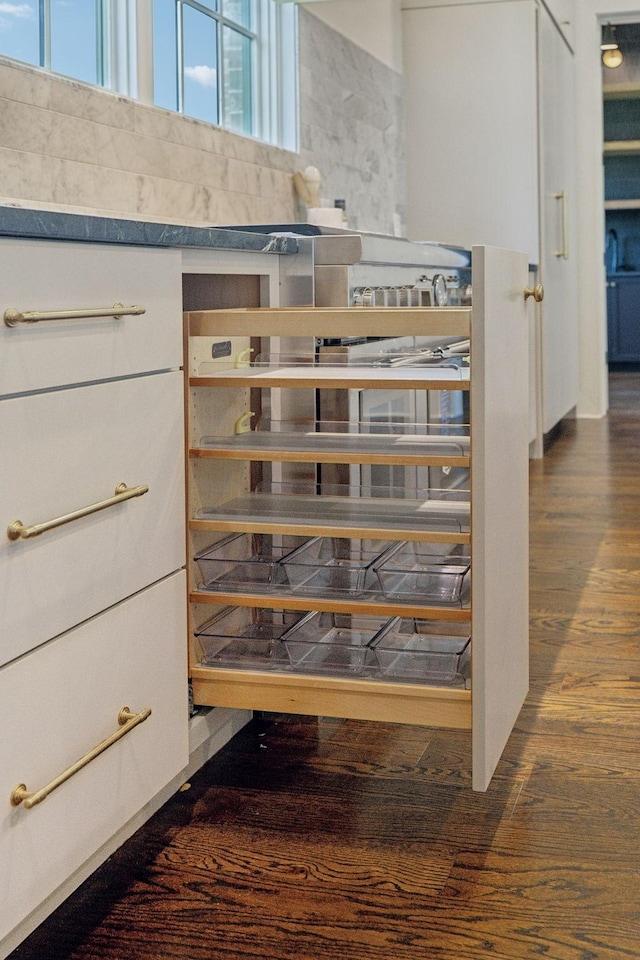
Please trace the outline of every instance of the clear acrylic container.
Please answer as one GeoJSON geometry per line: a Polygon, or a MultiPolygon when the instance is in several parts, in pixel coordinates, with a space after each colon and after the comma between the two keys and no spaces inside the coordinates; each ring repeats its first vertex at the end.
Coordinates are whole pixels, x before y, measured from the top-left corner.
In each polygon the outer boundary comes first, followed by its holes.
{"type": "Polygon", "coordinates": [[[412,618],[397,618],[372,646],[380,673],[384,678],[443,685],[464,686],[469,675],[470,657],[470,638],[467,624],[437,624],[437,630],[449,630],[449,634],[434,631],[434,624],[430,621],[423,621],[412,618]]]}
{"type": "Polygon", "coordinates": [[[286,557],[282,563],[292,590],[314,594],[337,591],[357,595],[368,589],[379,586],[373,566],[396,544],[385,540],[355,539],[328,537],[315,537],[286,557]]]}
{"type": "Polygon", "coordinates": [[[284,636],[284,644],[293,671],[356,675],[375,669],[376,663],[370,644],[392,624],[392,619],[325,612],[315,612],[309,614],[284,636]]]}
{"type": "Polygon", "coordinates": [[[204,580],[201,589],[209,589],[271,584],[286,584],[286,575],[281,563],[286,556],[306,542],[307,538],[281,535],[248,533],[229,536],[207,548],[195,557],[204,580]]]}
{"type": "Polygon", "coordinates": [[[402,543],[373,566],[384,595],[390,599],[413,600],[420,599],[444,604],[451,603],[464,603],[468,599],[470,584],[470,555],[458,547],[453,552],[445,553],[437,552],[437,544],[422,542],[402,543]]]}
{"type": "Polygon", "coordinates": [[[285,633],[304,617],[304,613],[281,611],[258,608],[227,607],[194,633],[201,647],[200,665],[233,668],[260,669],[282,669],[288,666],[288,656],[281,640],[285,633]]]}

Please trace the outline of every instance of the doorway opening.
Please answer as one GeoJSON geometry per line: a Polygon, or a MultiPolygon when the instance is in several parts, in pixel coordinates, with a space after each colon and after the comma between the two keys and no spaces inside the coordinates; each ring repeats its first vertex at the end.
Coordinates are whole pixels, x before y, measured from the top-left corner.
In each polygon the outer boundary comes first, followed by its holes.
{"type": "Polygon", "coordinates": [[[626,369],[640,370],[640,23],[607,23],[602,26],[602,39],[606,49],[603,53],[604,184],[605,206],[605,252],[607,303],[608,364],[610,372],[620,372],[626,369]]]}

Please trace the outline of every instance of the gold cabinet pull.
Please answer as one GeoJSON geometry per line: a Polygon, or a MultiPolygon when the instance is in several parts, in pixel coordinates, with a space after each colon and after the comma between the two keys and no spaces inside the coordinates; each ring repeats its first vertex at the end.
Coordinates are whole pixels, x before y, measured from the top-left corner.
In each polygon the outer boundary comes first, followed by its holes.
{"type": "Polygon", "coordinates": [[[544,290],[543,285],[539,283],[532,288],[528,288],[528,287],[524,289],[524,298],[527,299],[532,296],[536,302],[542,302],[544,298],[544,290]]]}
{"type": "Polygon", "coordinates": [[[129,708],[125,706],[120,711],[117,718],[120,729],[113,733],[48,784],[36,792],[29,791],[23,782],[15,786],[10,796],[10,801],[13,806],[22,806],[29,809],[43,801],[51,793],[106,750],[129,733],[133,728],[146,720],[152,713],[151,708],[147,708],[137,713],[132,713],[129,708]]]}
{"type": "Polygon", "coordinates": [[[44,321],[105,318],[119,318],[124,316],[139,315],[146,313],[146,307],[139,305],[125,306],[117,301],[112,307],[42,312],[23,312],[13,308],[8,308],[4,314],[4,322],[7,327],[12,327],[26,323],[36,323],[44,321]]]}
{"type": "Polygon", "coordinates": [[[24,525],[19,519],[14,521],[7,527],[7,537],[12,541],[31,538],[39,535],[49,530],[118,504],[124,501],[147,494],[149,488],[146,484],[130,488],[124,483],[119,483],[116,488],[114,496],[107,499],[87,506],[67,514],[42,523],[29,526],[24,525]]]}
{"type": "Polygon", "coordinates": [[[556,250],[554,254],[557,258],[569,259],[568,242],[568,202],[566,190],[562,190],[554,193],[554,199],[561,201],[562,207],[561,219],[562,227],[562,246],[560,250],[556,250]]]}

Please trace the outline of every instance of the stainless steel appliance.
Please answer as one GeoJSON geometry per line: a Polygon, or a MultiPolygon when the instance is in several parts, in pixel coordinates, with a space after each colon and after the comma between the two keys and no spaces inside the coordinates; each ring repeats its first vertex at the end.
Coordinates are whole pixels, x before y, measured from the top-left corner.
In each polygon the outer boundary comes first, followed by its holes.
{"type": "MultiPolygon", "coordinates": [[[[349,235],[332,232],[316,238],[314,244],[315,306],[392,306],[396,307],[461,305],[470,303],[470,251],[433,243],[416,243],[396,238],[366,234],[349,235]]],[[[366,424],[368,430],[406,430],[422,431],[457,438],[463,448],[468,444],[468,394],[457,391],[399,391],[365,389],[347,391],[323,391],[319,398],[318,415],[320,421],[348,421],[351,425],[366,424]]],[[[320,361],[386,366],[396,364],[457,365],[468,362],[468,343],[449,345],[443,338],[394,337],[391,329],[387,338],[360,340],[353,338],[320,341],[317,345],[320,361]]],[[[400,486],[412,489],[438,491],[467,486],[467,470],[444,467],[415,468],[362,465],[346,467],[324,467],[322,478],[338,484],[348,482],[351,488],[358,485],[365,493],[400,486]]]]}
{"type": "MultiPolygon", "coordinates": [[[[431,242],[419,243],[389,236],[355,232],[304,224],[238,227],[272,234],[276,244],[279,236],[300,236],[313,239],[313,302],[316,307],[348,307],[377,306],[398,307],[465,305],[471,302],[471,252],[462,248],[431,242]]],[[[468,393],[459,391],[423,391],[356,389],[347,391],[322,389],[310,397],[298,390],[294,400],[272,390],[267,413],[273,422],[293,420],[326,424],[347,424],[349,431],[418,432],[457,438],[468,454],[468,393]]],[[[326,339],[303,345],[298,338],[278,343],[282,353],[293,350],[298,360],[302,354],[312,361],[353,364],[460,364],[467,361],[464,344],[452,350],[446,338],[395,337],[392,328],[385,337],[326,339]]],[[[467,485],[468,471],[458,468],[439,467],[423,468],[322,464],[315,469],[315,480],[327,484],[348,485],[351,494],[384,495],[384,489],[403,487],[407,490],[431,491],[429,495],[467,485]]],[[[278,481],[306,477],[304,465],[271,465],[271,477],[278,481]]]]}

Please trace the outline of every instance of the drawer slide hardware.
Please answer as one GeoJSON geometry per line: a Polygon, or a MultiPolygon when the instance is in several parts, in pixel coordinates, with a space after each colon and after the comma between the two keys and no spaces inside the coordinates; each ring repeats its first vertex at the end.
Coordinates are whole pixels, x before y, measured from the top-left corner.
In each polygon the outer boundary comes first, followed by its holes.
{"type": "Polygon", "coordinates": [[[146,313],[146,307],[139,305],[125,306],[118,301],[112,307],[42,312],[34,311],[25,313],[14,308],[8,308],[4,314],[4,322],[7,327],[13,327],[19,324],[28,323],[35,323],[44,321],[107,318],[119,318],[125,316],[131,316],[140,315],[146,313]]]}
{"type": "Polygon", "coordinates": [[[146,720],[152,713],[151,708],[146,708],[138,713],[131,712],[129,707],[124,706],[120,711],[117,718],[120,729],[108,737],[53,780],[38,791],[33,792],[28,791],[24,782],[15,786],[11,794],[10,801],[13,806],[21,806],[30,809],[41,802],[58,787],[68,780],[102,753],[129,733],[133,728],[146,720]]]}
{"type": "Polygon", "coordinates": [[[29,526],[24,525],[19,519],[14,521],[7,527],[7,535],[10,541],[33,538],[49,530],[97,512],[125,501],[146,494],[150,488],[146,485],[142,485],[130,488],[124,482],[117,485],[114,496],[107,499],[87,506],[67,514],[42,523],[29,526]]]}

